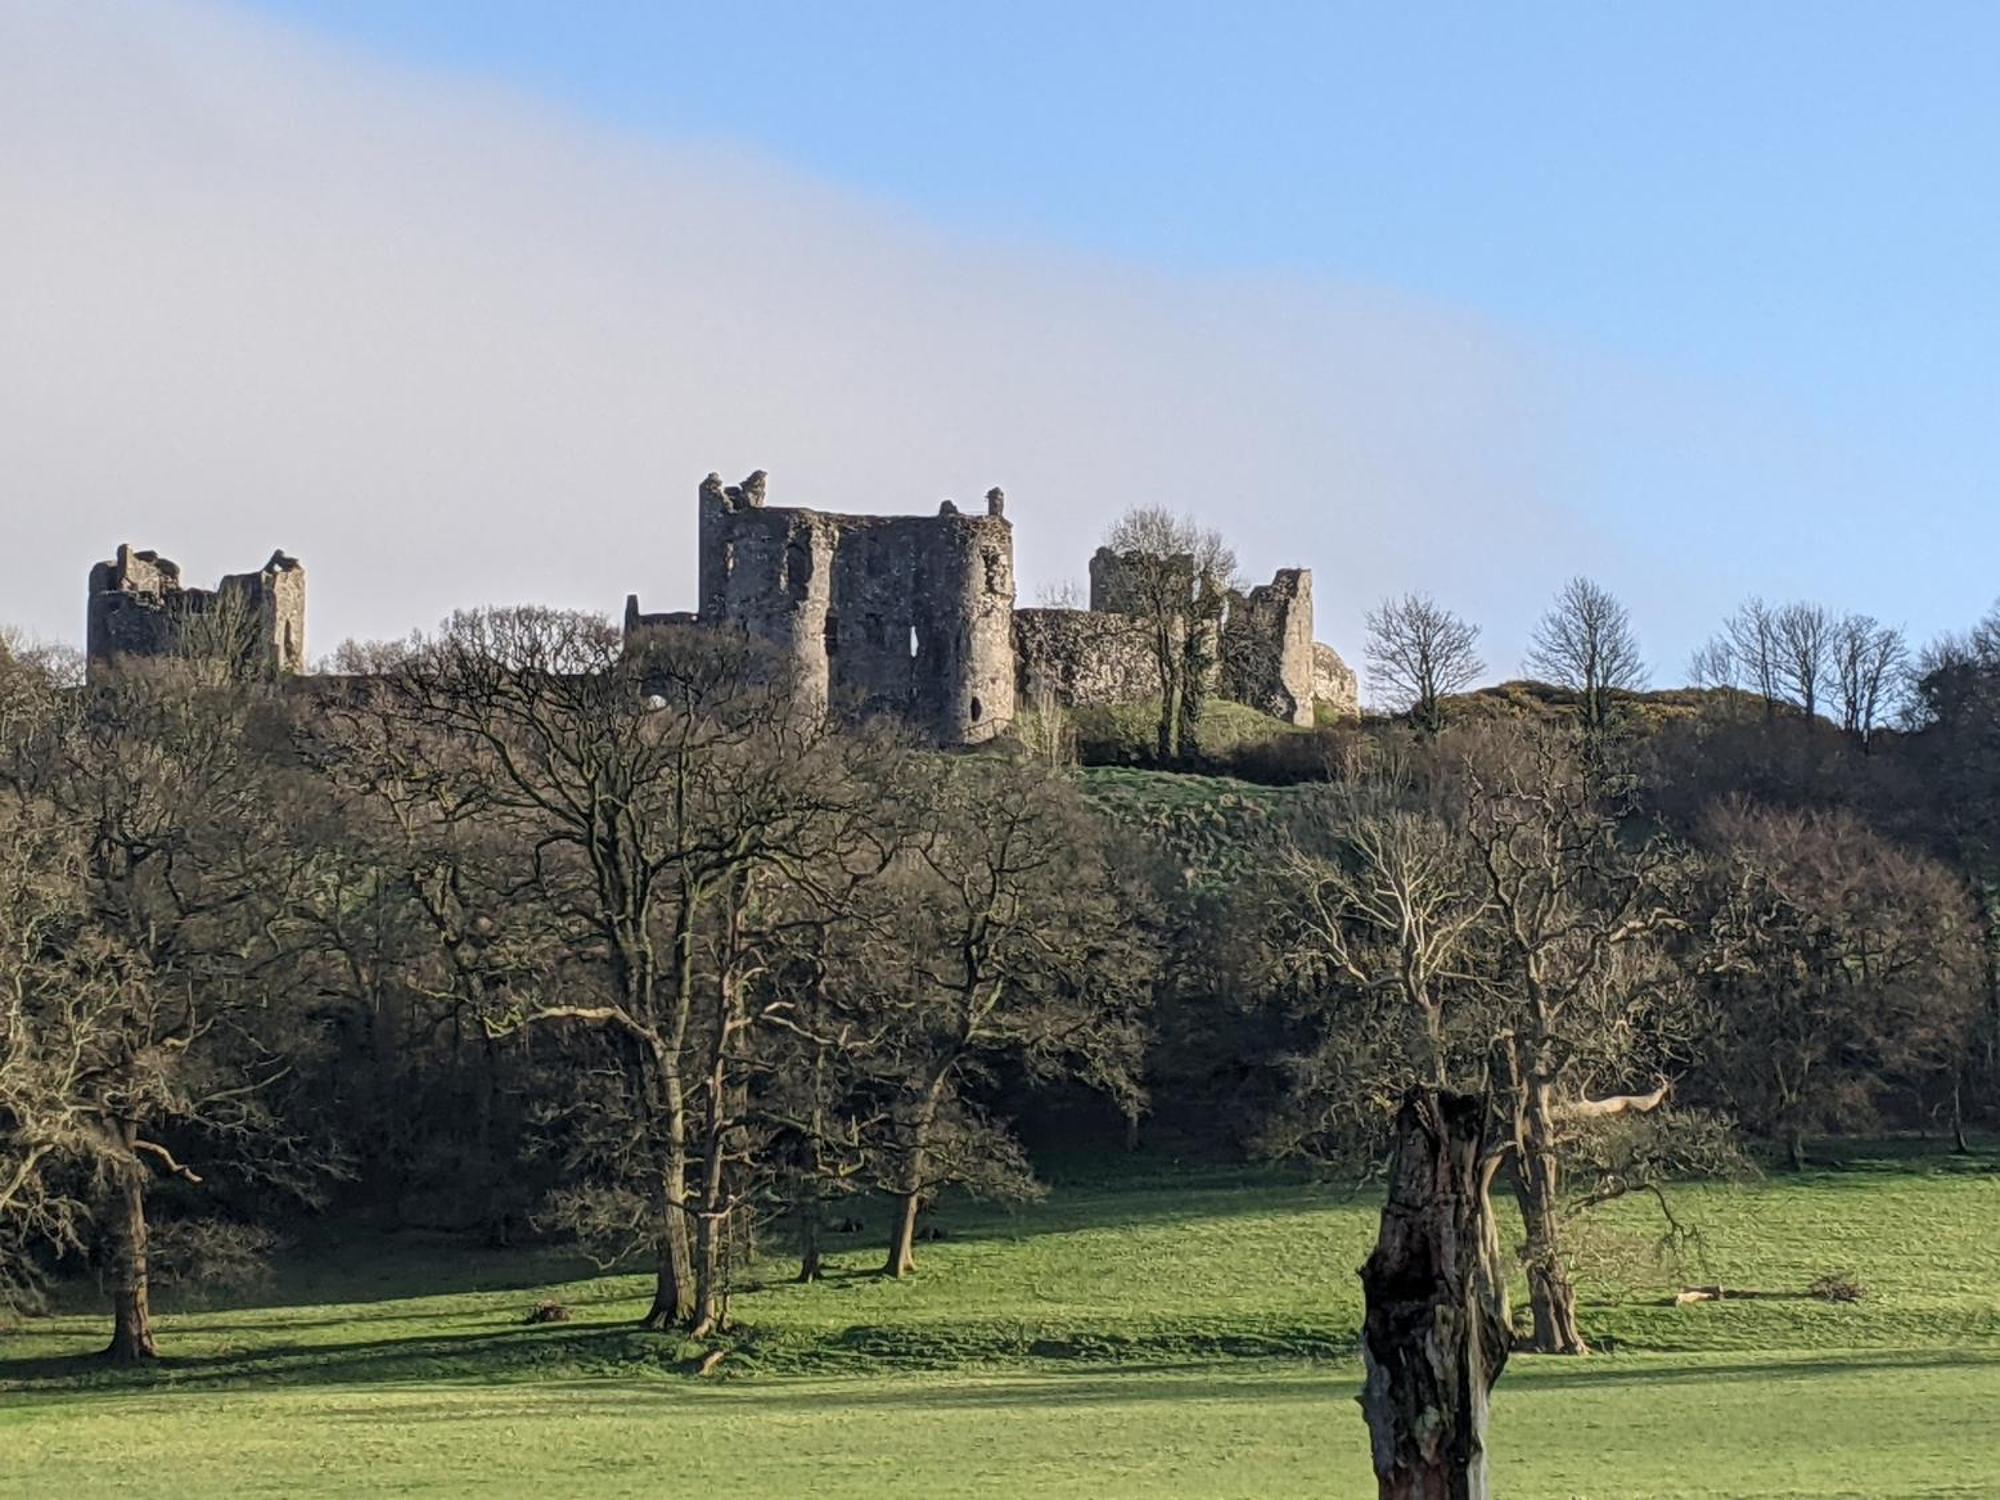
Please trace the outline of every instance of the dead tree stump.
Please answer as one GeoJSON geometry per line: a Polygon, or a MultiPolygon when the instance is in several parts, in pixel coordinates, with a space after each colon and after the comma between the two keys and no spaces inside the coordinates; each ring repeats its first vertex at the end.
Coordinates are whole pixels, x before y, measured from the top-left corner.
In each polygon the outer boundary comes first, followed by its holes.
{"type": "Polygon", "coordinates": [[[1377,1245],[1363,1269],[1365,1382],[1359,1399],[1368,1423],[1381,1500],[1486,1500],[1489,1490],[1485,1442],[1489,1394],[1505,1363],[1511,1338],[1505,1288],[1489,1194],[1494,1165],[1486,1149],[1486,1107],[1477,1097],[1417,1088],[1406,1097],[1397,1117],[1393,1167],[1377,1245]]]}

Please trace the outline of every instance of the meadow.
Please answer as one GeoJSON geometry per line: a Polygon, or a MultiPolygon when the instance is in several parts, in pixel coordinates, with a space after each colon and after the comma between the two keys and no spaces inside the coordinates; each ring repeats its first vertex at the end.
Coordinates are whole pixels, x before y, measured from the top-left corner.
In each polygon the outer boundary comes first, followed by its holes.
{"type": "MultiPolygon", "coordinates": [[[[912,1281],[880,1280],[876,1228],[841,1239],[828,1282],[795,1286],[775,1245],[735,1302],[741,1330],[714,1375],[689,1375],[686,1349],[628,1326],[643,1306],[644,1277],[601,1274],[551,1251],[492,1251],[425,1237],[360,1237],[296,1246],[265,1285],[205,1306],[163,1300],[161,1365],[133,1374],[91,1360],[106,1331],[88,1303],[0,1331],[0,1493],[30,1495],[346,1494],[826,1495],[1363,1496],[1373,1493],[1357,1389],[1358,1266],[1375,1232],[1369,1195],[1270,1169],[1191,1168],[1140,1158],[1053,1171],[1047,1199],[1023,1206],[947,1204],[912,1281]],[[571,1321],[528,1324],[541,1299],[560,1300],[571,1321]]],[[[1647,1201],[1612,1204],[1584,1244],[1584,1319],[1601,1352],[1581,1361],[1516,1356],[1495,1396],[1496,1493],[1508,1496],[1958,1496],[2000,1493],[2000,1159],[1909,1146],[1856,1153],[1808,1172],[1684,1187],[1673,1201],[1700,1241],[1678,1259],[1659,1253],[1659,1210],[1647,1201]],[[1717,1283],[1737,1296],[1676,1307],[1677,1289],[1717,1283]],[[1854,1285],[1860,1300],[1828,1301],[1812,1289],[1829,1278],[1854,1285]]]]}

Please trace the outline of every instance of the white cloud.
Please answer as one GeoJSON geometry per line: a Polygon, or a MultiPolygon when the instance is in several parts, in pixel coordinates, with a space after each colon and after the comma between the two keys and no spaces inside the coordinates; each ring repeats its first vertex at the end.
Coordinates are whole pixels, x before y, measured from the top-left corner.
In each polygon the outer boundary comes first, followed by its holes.
{"type": "Polygon", "coordinates": [[[1044,580],[1077,576],[1106,524],[1129,503],[1168,503],[1224,527],[1255,574],[1293,563],[1315,568],[1322,636],[1358,659],[1361,612],[1382,593],[1420,586],[1489,623],[1490,660],[1504,675],[1551,575],[1618,559],[1618,548],[1553,501],[1550,487],[1572,469],[1557,381],[1523,345],[1471,315],[1347,287],[1188,278],[968,241],[717,146],[676,148],[589,129],[515,96],[392,67],[206,4],[15,0],[0,19],[0,324],[0,617],[70,640],[79,636],[87,565],[124,539],[177,557],[193,582],[256,565],[277,545],[306,560],[316,652],[349,635],[399,635],[464,604],[525,600],[614,611],[633,589],[654,609],[692,605],[693,490],[705,471],[771,470],[773,502],[909,512],[1007,487],[1026,597],[1044,580]]]}

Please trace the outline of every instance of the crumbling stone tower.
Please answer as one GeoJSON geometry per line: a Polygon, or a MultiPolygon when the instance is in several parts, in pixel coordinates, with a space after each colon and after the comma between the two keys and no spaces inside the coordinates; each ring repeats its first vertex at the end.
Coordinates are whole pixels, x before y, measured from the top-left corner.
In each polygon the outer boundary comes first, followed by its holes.
{"type": "Polygon", "coordinates": [[[1270,584],[1254,586],[1246,593],[1232,593],[1221,638],[1222,695],[1297,726],[1314,724],[1316,691],[1312,575],[1310,569],[1279,569],[1270,584]]]}
{"type": "MultiPolygon", "coordinates": [[[[699,488],[699,625],[732,625],[774,645],[791,660],[805,694],[844,715],[894,714],[946,745],[982,742],[1004,730],[1014,717],[1013,546],[1001,491],[989,491],[983,515],[967,515],[946,500],[936,516],[844,516],[765,504],[765,474],[760,470],[733,487],[712,473],[699,488]]],[[[641,615],[634,600],[627,603],[627,628],[686,620],[685,616],[641,615]]]]}
{"type": "Polygon", "coordinates": [[[87,660],[93,670],[126,658],[237,656],[243,666],[260,672],[302,673],[306,664],[305,616],[306,586],[304,566],[280,550],[258,572],[225,576],[215,590],[184,588],[178,565],[152,551],[137,551],[121,543],[114,559],[97,563],[90,573],[87,619],[87,660]]]}

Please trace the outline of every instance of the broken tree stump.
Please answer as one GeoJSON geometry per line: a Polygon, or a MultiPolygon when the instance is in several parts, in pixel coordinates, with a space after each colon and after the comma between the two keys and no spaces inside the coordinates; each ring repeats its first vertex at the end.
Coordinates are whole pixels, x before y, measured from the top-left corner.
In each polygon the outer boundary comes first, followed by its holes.
{"type": "Polygon", "coordinates": [[[1495,1164],[1486,1149],[1486,1106],[1479,1097],[1416,1088],[1399,1109],[1389,1186],[1377,1246],[1360,1272],[1366,1308],[1363,1335],[1365,1381],[1359,1400],[1367,1420],[1381,1500],[1485,1500],[1490,1495],[1485,1444],[1489,1394],[1504,1366],[1511,1340],[1504,1279],[1489,1194],[1495,1164]]]}

